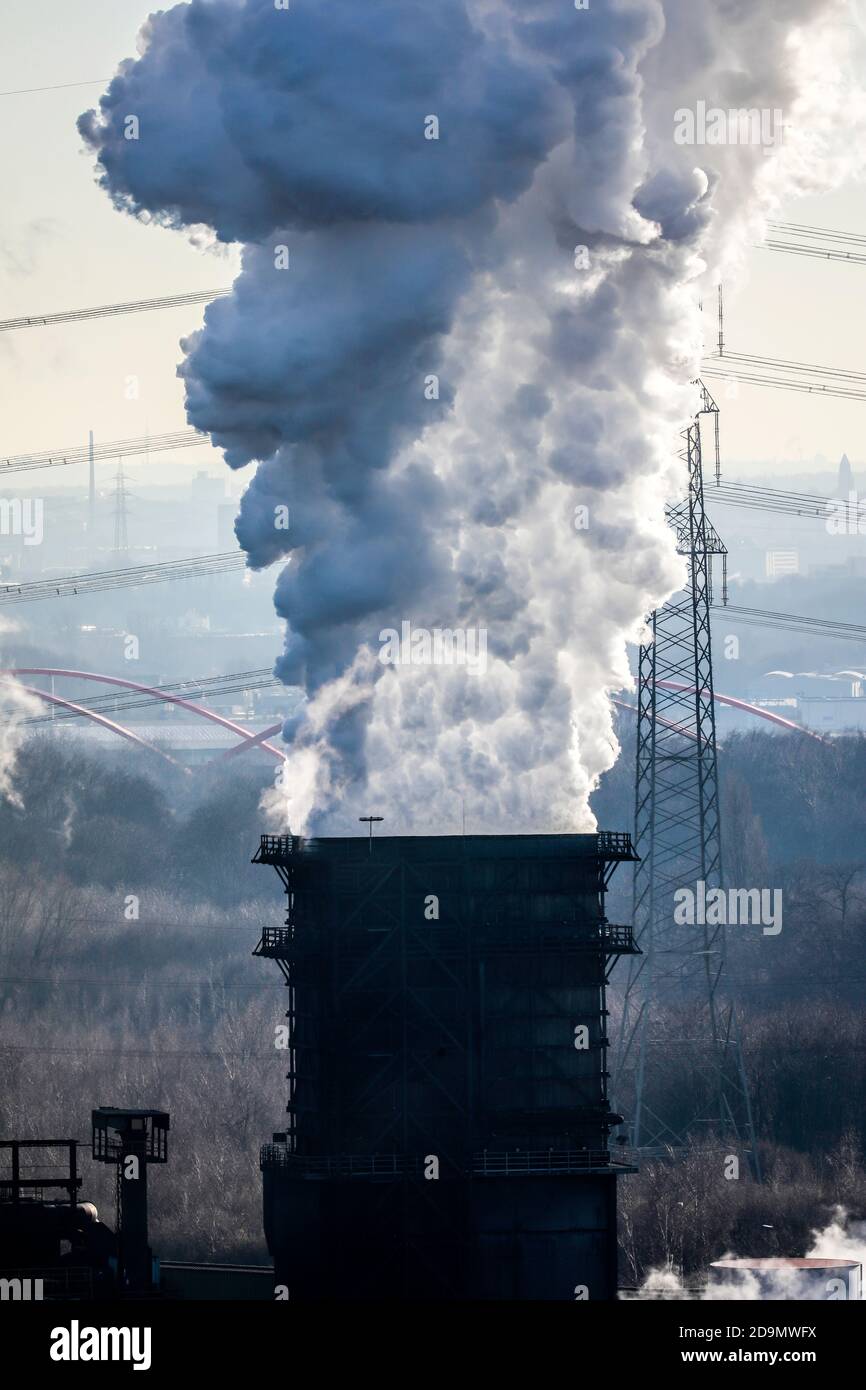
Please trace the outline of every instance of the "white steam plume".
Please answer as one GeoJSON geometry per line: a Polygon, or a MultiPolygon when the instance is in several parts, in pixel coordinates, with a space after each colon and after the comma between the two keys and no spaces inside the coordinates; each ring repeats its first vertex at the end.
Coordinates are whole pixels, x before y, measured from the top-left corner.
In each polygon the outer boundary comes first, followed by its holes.
{"type": "Polygon", "coordinates": [[[471,830],[592,829],[589,794],[617,754],[608,693],[630,683],[626,645],[641,637],[644,615],[677,587],[683,574],[664,520],[664,500],[683,491],[678,434],[695,410],[701,341],[698,294],[737,261],[779,199],[842,176],[860,157],[858,95],[843,62],[861,41],[847,0],[600,0],[581,11],[569,0],[445,0],[423,7],[396,0],[293,0],[287,11],[266,0],[192,0],[150,18],[138,60],[127,62],[79,129],[98,159],[99,180],[120,209],[176,227],[209,226],[221,242],[243,242],[243,264],[233,295],[208,307],[204,328],[183,343],[188,419],[220,445],[233,469],[257,462],[236,529],[253,567],[287,556],[275,598],[288,630],[278,675],[304,689],[309,701],[287,727],[292,828],[356,832],[359,809],[386,810],[390,832],[455,828],[462,797],[471,830]],[[782,143],[694,148],[674,142],[676,110],[697,105],[783,112],[782,143]],[[459,665],[384,665],[378,658],[381,631],[416,629],[487,632],[487,668],[480,674],[459,665]]]}
{"type": "MultiPolygon", "coordinates": [[[[15,777],[19,749],[24,736],[22,726],[24,720],[39,713],[42,707],[38,698],[33,695],[12,676],[0,676],[0,798],[17,807],[22,805],[20,794],[16,786],[15,777]]],[[[18,630],[17,624],[0,616],[0,642],[5,635],[18,630]]]]}

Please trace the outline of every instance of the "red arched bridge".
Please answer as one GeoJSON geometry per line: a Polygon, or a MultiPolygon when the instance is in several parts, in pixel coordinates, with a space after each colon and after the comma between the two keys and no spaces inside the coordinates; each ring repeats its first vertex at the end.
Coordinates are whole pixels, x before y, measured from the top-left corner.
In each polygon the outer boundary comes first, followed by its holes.
{"type": "Polygon", "coordinates": [[[242,742],[235,748],[228,750],[231,754],[247,746],[260,746],[268,754],[282,762],[286,753],[266,741],[281,731],[282,723],[277,724],[261,735],[252,735],[246,727],[211,710],[197,702],[143,683],[104,674],[65,668],[18,667],[0,672],[0,675],[16,680],[30,694],[53,706],[61,708],[86,718],[137,745],[155,753],[175,766],[177,761],[156,745],[142,738],[129,728],[95,710],[21,682],[20,677],[62,677],[107,685],[114,688],[131,690],[145,695],[157,701],[175,705],[198,717],[212,722],[238,735],[242,742]]]}
{"type": "MultiPolygon", "coordinates": [[[[238,735],[239,743],[218,755],[223,760],[259,748],[280,762],[287,756],[283,749],[268,741],[281,733],[282,720],[259,732],[253,732],[239,723],[217,713],[198,702],[150,685],[101,673],[88,672],[69,668],[18,667],[0,671],[0,677],[13,680],[30,695],[50,705],[86,719],[139,747],[152,752],[174,766],[180,766],[175,758],[128,727],[100,712],[66,698],[22,682],[22,677],[68,678],[138,692],[154,700],[174,705],[199,718],[210,721],[238,735]]],[[[714,693],[715,701],[769,722],[785,730],[823,741],[821,736],[790,720],[735,697],[714,693]]],[[[677,682],[659,682],[663,688],[694,694],[694,688],[677,682]]],[[[689,730],[658,715],[659,721],[689,737],[693,737],[689,730]]],[[[634,706],[620,699],[612,699],[617,708],[636,713],[634,706]]]]}

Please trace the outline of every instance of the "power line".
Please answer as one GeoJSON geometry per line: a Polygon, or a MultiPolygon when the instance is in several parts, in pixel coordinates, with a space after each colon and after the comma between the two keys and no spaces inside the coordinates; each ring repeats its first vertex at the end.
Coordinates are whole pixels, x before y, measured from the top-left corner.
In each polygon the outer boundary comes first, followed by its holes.
{"type": "Polygon", "coordinates": [[[721,482],[705,490],[705,501],[721,505],[734,506],[789,515],[826,520],[831,514],[849,524],[859,524],[866,514],[862,505],[814,494],[791,492],[773,488],[739,483],[721,482]]]}
{"type": "Polygon", "coordinates": [[[709,359],[711,363],[719,363],[723,364],[741,362],[747,364],[751,368],[762,368],[782,370],[795,374],[802,373],[858,383],[866,383],[866,373],[852,371],[848,369],[832,368],[817,364],[804,363],[796,360],[777,359],[763,355],[740,353],[733,353],[726,351],[722,358],[715,354],[709,359]]]}
{"type": "MultiPolygon", "coordinates": [[[[0,977],[0,984],[28,987],[52,987],[137,988],[149,986],[159,991],[172,989],[191,992],[207,989],[224,992],[241,990],[284,989],[283,982],[265,981],[242,983],[203,980],[175,982],[144,976],[137,979],[117,980],[102,978],[75,978],[64,976],[48,977],[0,977]]],[[[796,983],[804,982],[839,985],[860,984],[866,982],[866,977],[832,974],[822,976],[795,971],[780,979],[760,980],[752,976],[729,975],[731,981],[758,989],[785,989],[796,983]]]]}
{"type": "Polygon", "coordinates": [[[722,357],[716,353],[707,358],[702,367],[702,377],[809,393],[837,398],[866,399],[866,373],[745,353],[731,353],[726,351],[722,357]]]}
{"type": "Polygon", "coordinates": [[[831,384],[814,384],[758,375],[736,371],[724,371],[706,365],[702,371],[702,376],[710,380],[733,381],[743,385],[755,385],[773,389],[779,389],[810,394],[827,398],[859,400],[866,400],[866,392],[838,387],[831,384]]]}
{"type": "MultiPolygon", "coordinates": [[[[721,339],[719,351],[705,363],[702,375],[710,379],[823,396],[835,399],[866,400],[866,374],[746,354],[723,353],[721,339]]],[[[758,246],[762,249],[820,259],[866,264],[866,235],[796,223],[772,221],[767,224],[771,236],[758,246]]]]}
{"type": "Polygon", "coordinates": [[[822,237],[822,238],[866,245],[866,234],[852,233],[838,229],[832,229],[814,226],[813,224],[802,224],[790,222],[778,222],[772,221],[767,224],[770,229],[793,233],[810,237],[822,237]]]}
{"type": "MultiPolygon", "coordinates": [[[[106,695],[75,701],[80,708],[103,713],[118,713],[128,710],[159,705],[163,707],[172,701],[161,700],[157,697],[144,696],[134,700],[125,700],[106,695]]],[[[189,698],[192,694],[201,699],[232,694],[239,694],[271,688],[285,688],[272,677],[265,680],[221,687],[203,692],[189,691],[183,698],[189,698]]],[[[84,717],[78,710],[69,711],[58,709],[53,715],[41,715],[17,721],[18,727],[48,723],[54,724],[84,717]]]]}
{"type": "MultiPolygon", "coordinates": [[[[135,919],[134,925],[142,930],[163,929],[222,931],[243,931],[250,935],[261,934],[261,925],[234,922],[228,923],[196,922],[169,920],[135,919]]],[[[132,924],[125,919],[121,921],[116,918],[91,919],[76,922],[76,926],[108,928],[115,927],[128,927],[132,924]]]]}
{"type": "Polygon", "coordinates": [[[59,1055],[106,1056],[114,1058],[149,1058],[160,1057],[183,1058],[206,1058],[220,1060],[230,1057],[248,1059],[252,1057],[273,1057],[273,1051],[254,1052],[245,1050],[222,1050],[217,1052],[201,1050],[120,1050],[112,1048],[81,1048],[10,1045],[0,1041],[0,1052],[24,1053],[39,1053],[59,1055]]]}
{"type": "Polygon", "coordinates": [[[746,607],[713,605],[714,609],[727,615],[735,622],[744,625],[751,625],[855,641],[866,641],[866,626],[840,622],[835,620],[812,618],[801,615],[783,613],[746,607]]]}
{"type": "Polygon", "coordinates": [[[765,249],[787,254],[791,254],[829,261],[842,261],[853,264],[866,264],[866,254],[848,251],[844,251],[834,248],[805,246],[773,240],[768,240],[761,244],[759,249],[765,249]]]}
{"type": "Polygon", "coordinates": [[[26,89],[16,89],[0,92],[0,97],[24,94],[38,93],[75,88],[87,85],[106,85],[112,79],[104,78],[79,81],[71,83],[57,84],[26,89]]]}
{"type": "Polygon", "coordinates": [[[230,288],[194,291],[176,295],[51,313],[44,315],[30,316],[0,321],[0,332],[115,316],[194,304],[212,300],[232,293],[230,288]]]}
{"type": "Polygon", "coordinates": [[[738,988],[760,993],[777,993],[790,991],[796,986],[808,983],[811,988],[836,989],[848,986],[859,986],[866,983],[866,977],[853,975],[821,975],[816,972],[808,974],[798,973],[772,980],[759,980],[752,976],[730,976],[731,980],[737,984],[738,988]]]}
{"type": "MultiPolygon", "coordinates": [[[[206,445],[210,443],[210,437],[192,429],[187,429],[151,436],[144,436],[93,445],[93,461],[112,459],[206,445]]],[[[90,455],[89,444],[40,452],[0,457],[0,473],[8,473],[53,467],[64,467],[89,460],[90,455]]]]}
{"type": "MultiPolygon", "coordinates": [[[[174,682],[153,687],[154,691],[189,699],[194,696],[202,699],[215,696],[268,688],[282,688],[282,684],[276,680],[270,667],[252,671],[233,673],[224,676],[174,682]]],[[[110,712],[164,704],[158,694],[125,696],[120,686],[112,692],[78,699],[75,703],[82,709],[110,712]]],[[[39,715],[20,721],[22,725],[27,724],[53,723],[83,717],[76,711],[58,711],[51,715],[39,715]]],[[[17,678],[17,672],[11,667],[5,674],[12,678],[17,678]]]]}
{"type": "Polygon", "coordinates": [[[0,985],[31,987],[51,986],[56,988],[81,987],[110,988],[137,988],[150,986],[158,991],[170,989],[191,992],[203,989],[210,989],[215,991],[256,990],[263,988],[280,989],[284,987],[282,982],[234,983],[207,981],[173,982],[145,977],[130,980],[80,979],[63,976],[50,977],[0,977],[0,985]]]}
{"type": "Polygon", "coordinates": [[[33,581],[17,585],[0,585],[0,606],[37,601],[58,596],[72,596],[184,579],[210,576],[244,569],[246,562],[243,551],[220,553],[109,571],[101,571],[67,576],[62,578],[33,581]]]}
{"type": "Polygon", "coordinates": [[[820,259],[848,262],[854,264],[866,264],[866,235],[788,222],[768,222],[768,230],[774,235],[759,244],[759,248],[820,259]],[[845,250],[846,246],[853,247],[853,250],[845,250]],[[779,235],[786,240],[779,240],[779,235]]]}

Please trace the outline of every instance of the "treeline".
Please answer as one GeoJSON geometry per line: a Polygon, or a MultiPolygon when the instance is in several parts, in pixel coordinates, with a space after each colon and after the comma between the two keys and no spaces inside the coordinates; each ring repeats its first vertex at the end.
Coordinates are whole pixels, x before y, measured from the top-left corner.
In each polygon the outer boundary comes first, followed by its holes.
{"type": "Polygon", "coordinates": [[[762,1144],[762,1182],[755,1183],[744,1168],[738,1177],[731,1176],[729,1156],[712,1141],[695,1141],[685,1156],[643,1163],[639,1174],[619,1180],[620,1285],[627,1288],[639,1288],[652,1273],[670,1273],[686,1288],[700,1287],[712,1262],[727,1255],[753,1258],[802,1256],[813,1247],[815,1233],[837,1222],[848,1230],[866,1215],[866,1175],[863,1168],[863,1149],[855,1136],[845,1134],[833,1148],[811,1155],[774,1145],[762,1144]]]}
{"type": "MultiPolygon", "coordinates": [[[[720,747],[719,764],[725,882],[728,887],[781,889],[782,930],[766,935],[761,925],[728,926],[726,983],[737,1001],[763,1179],[755,1184],[743,1151],[737,1180],[725,1175],[727,1156],[711,1139],[697,1140],[687,1157],[648,1163],[620,1184],[621,1279],[638,1286],[653,1269],[672,1270],[687,1283],[703,1279],[708,1263],[727,1252],[743,1255],[805,1255],[814,1229],[828,1223],[839,1205],[852,1223],[866,1221],[866,1015],[864,1011],[866,912],[866,737],[854,735],[823,742],[802,735],[756,732],[729,736],[720,747]]],[[[666,1117],[713,1113],[705,1077],[694,1065],[694,1052],[660,1048],[647,1076],[648,1089],[666,1117]]],[[[624,755],[597,791],[593,804],[601,825],[615,829],[633,823],[634,736],[627,726],[622,729],[624,755]]],[[[679,1017],[663,1012],[654,1035],[693,1036],[688,1006],[684,1004],[679,1017]]],[[[619,875],[613,913],[630,916],[630,884],[619,875]]],[[[626,968],[621,964],[614,976],[613,1023],[620,1000],[615,989],[626,968]]]]}
{"type": "MultiPolygon", "coordinates": [[[[267,1258],[262,1229],[259,1147],[280,1124],[286,1103],[284,1054],[275,1049],[275,1028],[284,1022],[285,990],[272,963],[250,956],[264,925],[279,919],[279,884],[272,905],[256,900],[223,913],[204,903],[155,891],[143,896],[141,917],[127,920],[117,891],[80,887],[45,870],[39,878],[8,862],[0,864],[0,1137],[90,1139],[90,1109],[101,1104],[167,1109],[171,1116],[168,1163],[151,1180],[151,1226],[154,1248],[165,1258],[263,1262],[267,1258]]],[[[82,1198],[96,1202],[102,1219],[115,1226],[112,1172],[84,1157],[82,1198]]]]}
{"type": "MultiPolygon", "coordinates": [[[[22,745],[16,763],[14,801],[0,802],[0,1137],[89,1138],[91,1108],[107,1104],[163,1108],[170,1112],[169,1162],[151,1181],[151,1225],[154,1248],[165,1258],[260,1261],[267,1259],[262,1229],[259,1147],[284,1118],[286,1095],[284,1054],[275,1050],[275,1027],[284,1022],[285,990],[273,965],[250,955],[265,925],[280,922],[285,903],[275,874],[249,864],[263,826],[258,809],[264,774],[237,763],[225,771],[204,768],[188,776],[133,750],[124,758],[105,758],[38,736],[22,745]]],[[[113,1174],[86,1158],[82,1161],[83,1197],[97,1202],[102,1218],[114,1226],[113,1174]]]]}
{"type": "Polygon", "coordinates": [[[203,766],[188,773],[161,763],[151,754],[131,749],[125,757],[103,758],[53,737],[38,736],[28,739],[18,752],[14,777],[15,798],[0,801],[0,851],[4,859],[37,876],[62,874],[72,884],[113,888],[124,894],[157,889],[223,907],[273,892],[267,871],[249,865],[263,826],[258,806],[267,773],[258,765],[234,761],[223,768],[203,766]]]}
{"type": "MultiPolygon", "coordinates": [[[[258,1149],[284,1116],[286,1065],[273,1043],[287,1003],[275,968],[250,956],[263,926],[278,923],[285,904],[274,873],[248,864],[263,825],[257,808],[264,774],[238,765],[188,776],[138,756],[108,761],[39,737],[23,746],[18,761],[16,804],[0,803],[0,1137],[88,1137],[90,1108],[102,1104],[158,1106],[171,1112],[170,1162],[152,1181],[153,1242],[165,1258],[263,1260],[258,1149]]],[[[729,929],[729,975],[740,999],[745,1054],[766,1182],[727,1179],[712,1141],[696,1147],[686,1161],[653,1163],[621,1184],[623,1278],[637,1284],[653,1266],[677,1268],[691,1278],[727,1249],[743,1254],[805,1253],[811,1231],[842,1201],[855,1219],[866,1217],[866,1044],[861,957],[866,915],[866,739],[839,739],[830,744],[759,732],[726,740],[721,756],[728,880],[740,886],[783,887],[784,929],[773,937],[754,927],[729,929]]],[[[631,769],[626,754],[595,797],[600,824],[616,830],[632,824],[631,769]]],[[[671,1050],[662,1081],[691,1114],[699,1079],[671,1050]]],[[[85,1192],[113,1224],[113,1191],[106,1171],[84,1162],[85,1192]]],[[[617,871],[622,920],[629,920],[628,874],[617,871]]]]}
{"type": "MultiPolygon", "coordinates": [[[[866,863],[866,734],[851,734],[824,741],[803,734],[754,731],[731,734],[720,742],[718,760],[723,812],[724,856],[730,880],[736,882],[756,864],[766,863],[774,872],[800,861],[827,866],[847,862],[866,863]]],[[[622,719],[619,731],[623,752],[617,763],[603,778],[591,801],[601,827],[608,829],[630,829],[634,819],[634,726],[622,719]]]]}

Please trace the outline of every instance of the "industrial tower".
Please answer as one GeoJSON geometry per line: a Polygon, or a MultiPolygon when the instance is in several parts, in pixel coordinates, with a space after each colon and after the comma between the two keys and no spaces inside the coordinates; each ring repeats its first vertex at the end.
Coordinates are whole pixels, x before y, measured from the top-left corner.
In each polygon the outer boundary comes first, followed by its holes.
{"type": "Polygon", "coordinates": [[[687,586],[651,616],[652,639],[639,652],[635,822],[634,932],[642,954],[629,961],[618,1044],[613,1092],[616,1106],[630,1118],[630,1146],[647,1157],[682,1145],[688,1135],[712,1135],[747,1153],[754,1172],[758,1172],[751,1108],[733,1004],[725,988],[725,925],[674,923],[674,892],[689,887],[696,895],[723,886],[710,618],[713,556],[722,556],[723,603],[727,601],[726,548],[707,517],[704,506],[701,419],[710,415],[714,424],[716,480],[719,476],[719,411],[702,382],[702,405],[693,423],[684,432],[682,457],[688,467],[688,497],[668,508],[667,517],[676,534],[678,554],[687,558],[687,586]],[[688,1104],[676,1070],[665,1063],[686,1058],[691,1079],[702,1078],[697,1107],[688,1104]]]}
{"type": "Polygon", "coordinates": [[[615,958],[634,951],[631,928],[607,923],[604,898],[614,869],[635,859],[628,834],[591,834],[335,838],[263,837],[253,862],[275,868],[288,898],[286,925],[266,928],[254,954],[276,960],[288,987],[287,1026],[277,1030],[290,1081],[286,1124],[261,1151],[265,1228],[277,1285],[291,1300],[608,1300],[617,1298],[616,1176],[632,1170],[608,1148],[609,1131],[623,1122],[608,1103],[606,983],[615,958]]]}

